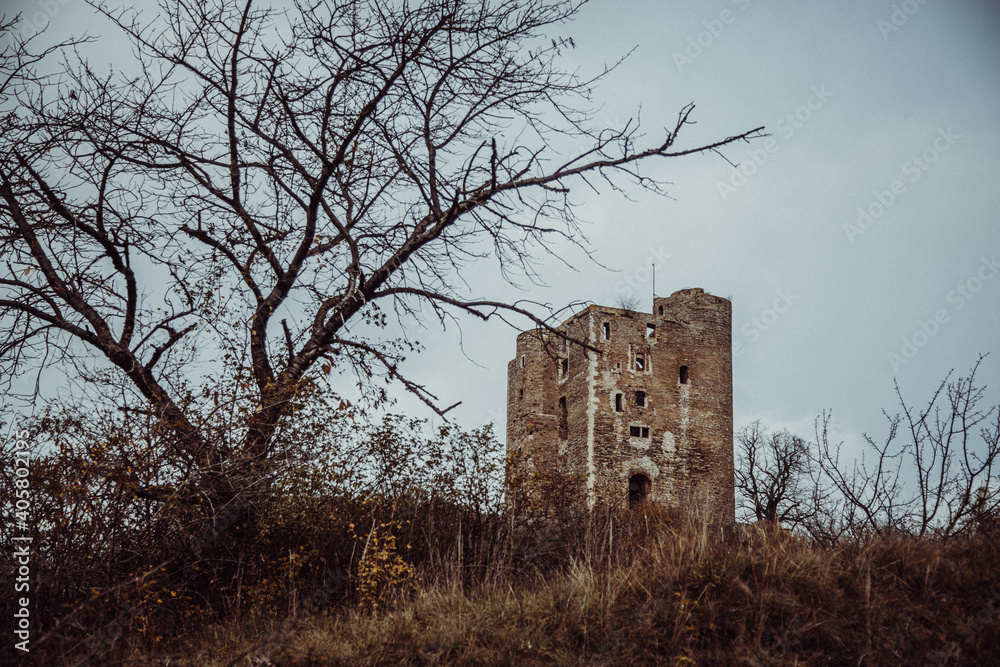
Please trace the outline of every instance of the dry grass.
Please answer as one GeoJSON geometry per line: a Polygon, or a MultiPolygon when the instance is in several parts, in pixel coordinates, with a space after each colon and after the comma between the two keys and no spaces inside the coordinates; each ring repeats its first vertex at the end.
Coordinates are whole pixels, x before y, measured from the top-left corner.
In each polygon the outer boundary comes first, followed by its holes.
{"type": "Polygon", "coordinates": [[[470,587],[459,563],[438,561],[417,592],[386,609],[373,612],[354,608],[281,621],[266,615],[235,620],[153,645],[132,643],[126,663],[170,665],[508,665],[583,665],[660,664],[692,665],[899,664],[1000,664],[1000,549],[987,535],[941,541],[901,536],[875,536],[821,548],[781,531],[747,527],[721,541],[700,521],[675,522],[621,514],[611,524],[591,518],[578,545],[562,545],[571,555],[564,563],[531,573],[511,567],[512,560],[494,559],[495,570],[470,587]]]}

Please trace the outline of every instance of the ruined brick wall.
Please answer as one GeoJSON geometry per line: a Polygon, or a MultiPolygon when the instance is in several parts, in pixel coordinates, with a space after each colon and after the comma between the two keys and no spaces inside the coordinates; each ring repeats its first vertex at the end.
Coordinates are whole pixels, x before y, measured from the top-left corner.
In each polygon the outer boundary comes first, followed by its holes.
{"type": "Polygon", "coordinates": [[[731,302],[691,288],[654,301],[653,314],[593,305],[571,317],[560,328],[570,336],[590,343],[599,354],[537,330],[521,333],[517,340],[517,355],[508,367],[508,453],[519,452],[552,469],[582,477],[581,500],[593,507],[596,503],[649,502],[676,509],[692,502],[705,500],[715,523],[733,523],[734,507],[731,330],[731,302]]]}
{"type": "MultiPolygon", "coordinates": [[[[517,336],[516,356],[508,365],[507,452],[518,459],[527,472],[541,470],[559,474],[569,479],[585,482],[587,473],[587,453],[588,425],[586,410],[588,356],[585,349],[540,330],[529,330],[517,336]]],[[[574,317],[561,327],[574,339],[587,340],[586,326],[574,317]]],[[[582,485],[578,491],[582,498],[587,493],[582,485]]]]}

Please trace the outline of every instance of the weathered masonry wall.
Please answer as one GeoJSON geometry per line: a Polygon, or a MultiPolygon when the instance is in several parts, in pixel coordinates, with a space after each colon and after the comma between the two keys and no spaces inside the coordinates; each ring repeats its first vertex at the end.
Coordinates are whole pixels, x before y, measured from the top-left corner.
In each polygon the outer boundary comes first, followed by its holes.
{"type": "Polygon", "coordinates": [[[581,479],[580,500],[593,507],[596,503],[653,503],[678,510],[692,502],[707,502],[713,521],[732,524],[734,512],[731,329],[731,302],[691,288],[655,300],[652,314],[593,305],[569,318],[560,328],[567,335],[590,344],[598,353],[537,329],[518,335],[516,356],[508,366],[508,451],[535,466],[581,479]]]}

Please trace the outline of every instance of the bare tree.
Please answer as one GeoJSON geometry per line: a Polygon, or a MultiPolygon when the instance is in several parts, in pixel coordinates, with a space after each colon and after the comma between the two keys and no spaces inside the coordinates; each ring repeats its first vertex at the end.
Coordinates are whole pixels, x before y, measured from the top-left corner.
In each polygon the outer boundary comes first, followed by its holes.
{"type": "Polygon", "coordinates": [[[918,498],[917,532],[922,535],[932,528],[947,534],[970,527],[977,517],[995,515],[1000,507],[1000,480],[997,458],[1000,454],[1000,405],[984,409],[979,406],[987,387],[976,385],[976,375],[985,356],[980,356],[967,376],[950,382],[951,372],[942,382],[923,411],[908,407],[897,384],[896,389],[908,433],[908,452],[917,476],[918,498]],[[944,406],[938,404],[943,397],[946,402],[944,406]]]}
{"type": "Polygon", "coordinates": [[[737,451],[735,471],[736,491],[741,496],[742,508],[746,516],[756,520],[782,524],[788,527],[804,525],[817,515],[817,490],[808,443],[786,430],[771,432],[758,420],[742,428],[737,434],[737,451]]]}
{"type": "Polygon", "coordinates": [[[883,442],[878,442],[866,433],[862,435],[867,445],[858,458],[848,461],[843,455],[843,442],[831,445],[829,438],[830,413],[824,412],[816,421],[817,449],[815,460],[826,478],[841,499],[841,514],[837,523],[839,531],[857,534],[874,532],[888,526],[902,527],[906,522],[911,502],[905,498],[905,486],[903,476],[903,454],[894,444],[898,427],[898,418],[889,418],[890,430],[883,442]]]}
{"type": "MultiPolygon", "coordinates": [[[[274,455],[277,431],[313,383],[332,370],[352,370],[363,383],[377,376],[396,380],[442,414],[449,409],[399,369],[410,343],[364,333],[366,324],[384,324],[388,313],[450,317],[463,312],[483,319],[515,313],[545,327],[545,315],[529,304],[467,297],[462,274],[470,262],[494,255],[510,280],[533,275],[534,255],[562,242],[583,244],[568,195],[571,187],[632,184],[659,193],[662,185],[640,171],[646,161],[709,152],[760,135],[760,128],[697,147],[676,145],[694,107],[685,105],[669,128],[649,141],[633,120],[618,128],[593,127],[587,108],[596,79],[583,79],[560,68],[560,53],[573,47],[572,38],[550,38],[583,4],[564,0],[419,0],[390,4],[367,0],[316,0],[280,13],[254,4],[179,0],[152,19],[99,4],[96,8],[133,43],[136,59],[105,72],[67,46],[65,66],[53,76],[40,70],[31,43],[17,42],[0,56],[0,242],[7,272],[0,280],[0,373],[9,380],[26,368],[58,364],[104,383],[120,382],[122,407],[154,419],[171,455],[187,463],[190,495],[234,460],[263,461],[274,455]],[[209,431],[210,415],[229,405],[246,417],[240,434],[219,439],[209,431]]],[[[159,500],[173,489],[135,488],[135,493],[159,500]]]]}
{"type": "Polygon", "coordinates": [[[615,302],[618,308],[635,311],[641,307],[640,299],[634,293],[620,293],[615,302]]]}
{"type": "Polygon", "coordinates": [[[885,413],[889,428],[885,438],[878,441],[864,433],[866,448],[853,464],[841,460],[842,443],[831,446],[828,435],[829,416],[826,412],[817,421],[817,450],[814,459],[840,498],[842,528],[855,533],[887,530],[900,530],[923,536],[929,533],[946,536],[995,524],[1000,511],[1000,477],[998,467],[1000,452],[1000,406],[981,407],[987,387],[977,384],[976,376],[985,357],[981,355],[967,375],[952,381],[949,372],[923,409],[912,408],[905,400],[897,382],[896,391],[902,413],[893,415],[885,413]]]}

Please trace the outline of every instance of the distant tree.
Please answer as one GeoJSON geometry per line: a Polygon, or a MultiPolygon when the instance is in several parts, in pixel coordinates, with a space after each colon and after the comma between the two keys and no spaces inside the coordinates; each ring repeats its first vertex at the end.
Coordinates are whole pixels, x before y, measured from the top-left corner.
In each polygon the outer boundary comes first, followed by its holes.
{"type": "Polygon", "coordinates": [[[780,524],[790,527],[805,524],[816,516],[816,490],[808,442],[786,430],[771,433],[759,419],[738,431],[736,439],[737,448],[735,472],[736,488],[744,518],[780,524]]]}
{"type": "MultiPolygon", "coordinates": [[[[570,187],[607,182],[613,189],[630,182],[655,193],[663,186],[639,170],[646,161],[709,152],[759,135],[759,128],[688,149],[676,145],[694,107],[684,106],[670,128],[648,142],[634,120],[614,129],[594,126],[587,106],[596,82],[561,69],[559,55],[575,46],[571,38],[550,38],[584,3],[560,0],[424,0],[388,4],[371,0],[322,0],[281,11],[245,3],[176,1],[152,18],[100,4],[96,8],[133,43],[135,61],[116,56],[113,73],[69,47],[39,53],[13,33],[14,21],[1,27],[12,44],[0,54],[0,243],[7,273],[0,281],[0,373],[8,383],[28,368],[52,367],[88,380],[127,411],[153,420],[166,453],[184,472],[184,487],[134,485],[135,494],[157,501],[175,493],[194,499],[214,493],[212,481],[241,461],[265,462],[278,455],[280,425],[295,416],[308,387],[333,371],[354,372],[363,387],[378,378],[397,381],[443,415],[447,410],[428,389],[402,374],[400,363],[415,344],[371,333],[393,313],[403,317],[517,314],[547,326],[533,305],[468,297],[463,275],[468,265],[492,254],[508,279],[534,273],[536,251],[551,252],[557,240],[584,246],[569,197],[570,187]],[[211,415],[227,412],[226,428],[212,429],[211,415]],[[61,70],[49,63],[56,51],[67,57],[61,70]]],[[[372,400],[383,403],[388,394],[378,387],[372,400]]]]}
{"type": "Polygon", "coordinates": [[[639,309],[641,305],[640,299],[634,293],[620,293],[615,303],[616,306],[621,309],[635,311],[639,309]]]}

